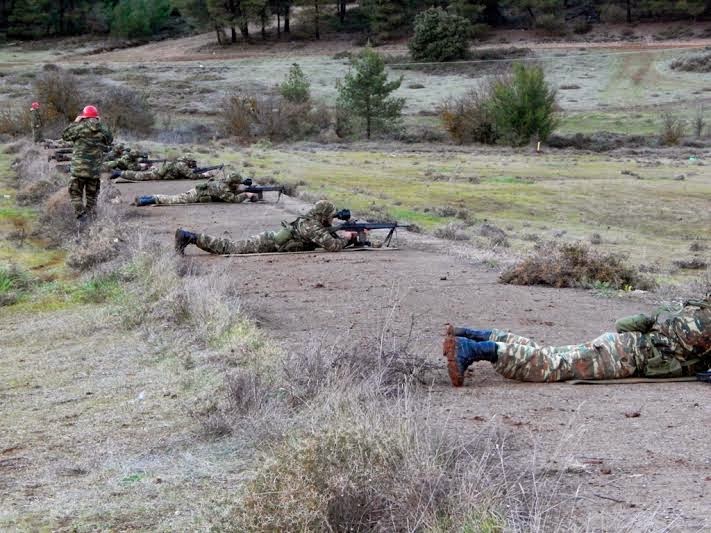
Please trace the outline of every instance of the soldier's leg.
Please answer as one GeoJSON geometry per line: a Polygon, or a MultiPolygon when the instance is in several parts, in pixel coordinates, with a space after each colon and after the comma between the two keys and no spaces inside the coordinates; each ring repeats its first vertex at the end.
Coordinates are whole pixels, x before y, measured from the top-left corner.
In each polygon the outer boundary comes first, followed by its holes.
{"type": "Polygon", "coordinates": [[[495,371],[508,378],[523,381],[545,382],[562,381],[574,379],[616,379],[633,376],[637,370],[639,357],[639,333],[616,334],[607,333],[586,344],[555,347],[543,347],[520,344],[497,343],[497,360],[494,364],[495,371]]]}
{"type": "Polygon", "coordinates": [[[100,179],[89,179],[85,181],[86,207],[86,211],[89,213],[93,213],[96,207],[100,190],[100,179]]]}
{"type": "Polygon", "coordinates": [[[193,189],[186,192],[174,195],[153,195],[157,204],[170,205],[176,205],[194,203],[199,202],[199,197],[196,190],[193,189]]]}
{"type": "Polygon", "coordinates": [[[454,336],[462,337],[479,342],[492,340],[490,341],[514,344],[512,343],[533,346],[539,346],[533,340],[511,333],[506,330],[496,329],[475,329],[460,327],[454,327],[454,336]]]}
{"type": "Polygon", "coordinates": [[[277,246],[274,241],[274,232],[264,232],[245,240],[235,241],[225,238],[214,237],[204,234],[197,235],[197,240],[196,245],[201,249],[210,253],[217,254],[241,254],[258,253],[277,252],[277,246]]]}
{"type": "Polygon", "coordinates": [[[155,170],[139,171],[132,171],[128,170],[122,172],[121,177],[133,181],[150,181],[159,179],[155,170]]]}
{"type": "Polygon", "coordinates": [[[80,178],[72,177],[69,183],[68,189],[70,200],[77,217],[78,217],[84,214],[86,210],[83,199],[84,193],[84,180],[80,178]]]}

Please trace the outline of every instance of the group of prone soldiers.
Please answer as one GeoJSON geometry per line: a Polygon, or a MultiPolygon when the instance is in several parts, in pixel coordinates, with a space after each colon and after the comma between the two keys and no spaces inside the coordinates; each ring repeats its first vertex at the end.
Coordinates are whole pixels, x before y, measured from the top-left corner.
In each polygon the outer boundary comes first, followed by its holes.
{"type": "MultiPolygon", "coordinates": [[[[617,322],[616,331],[604,334],[590,342],[565,346],[542,346],[530,339],[502,330],[446,326],[443,351],[453,387],[463,386],[466,371],[477,361],[487,361],[503,376],[521,381],[550,382],[573,380],[600,380],[633,377],[662,378],[690,376],[711,366],[711,293],[700,300],[686,302],[679,312],[628,317],[617,322]]],[[[307,251],[322,248],[330,252],[337,252],[353,244],[356,232],[340,231],[332,225],[333,219],[341,217],[332,203],[321,200],[304,215],[274,231],[267,231],[240,241],[216,237],[179,228],[175,235],[175,248],[181,255],[189,244],[213,254],[234,254],[307,251]]],[[[114,140],[99,118],[97,109],[88,105],[78,119],[64,131],[63,140],[73,143],[70,192],[79,216],[94,207],[99,188],[99,176],[105,150],[114,140]],[[87,200],[86,206],[80,201],[85,191],[87,200]]],[[[253,185],[236,172],[222,178],[214,177],[182,194],[139,196],[134,205],[170,204],[218,201],[238,203],[254,199],[248,188],[253,185]]],[[[156,169],[133,169],[137,163],[124,151],[106,163],[114,170],[112,176],[137,181],[194,177],[196,165],[192,161],[179,160],[156,169]]],[[[701,372],[707,380],[710,372],[701,372]]]]}

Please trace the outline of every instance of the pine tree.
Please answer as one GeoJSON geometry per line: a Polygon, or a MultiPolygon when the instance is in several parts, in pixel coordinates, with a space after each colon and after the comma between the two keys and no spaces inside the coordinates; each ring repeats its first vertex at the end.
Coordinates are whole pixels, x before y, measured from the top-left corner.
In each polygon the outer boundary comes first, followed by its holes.
{"type": "Polygon", "coordinates": [[[387,129],[396,125],[400,120],[402,109],[405,103],[405,98],[390,97],[391,93],[399,88],[402,82],[402,77],[396,80],[388,81],[383,58],[368,45],[352,62],[352,69],[338,85],[338,96],[337,105],[339,110],[359,120],[364,124],[367,138],[370,139],[372,131],[379,129],[387,129]]]}
{"type": "Polygon", "coordinates": [[[13,7],[8,17],[8,36],[23,39],[33,39],[50,35],[50,23],[49,2],[46,0],[15,0],[13,7]]]}

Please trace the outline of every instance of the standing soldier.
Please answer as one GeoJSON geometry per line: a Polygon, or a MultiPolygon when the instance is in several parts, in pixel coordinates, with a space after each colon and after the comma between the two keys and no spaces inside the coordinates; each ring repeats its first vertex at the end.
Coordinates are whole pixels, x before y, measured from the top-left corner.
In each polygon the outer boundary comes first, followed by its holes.
{"type": "Polygon", "coordinates": [[[30,112],[33,140],[35,143],[39,143],[43,141],[42,122],[40,111],[40,106],[39,102],[32,102],[30,112]]]}
{"type": "Polygon", "coordinates": [[[73,143],[73,149],[71,167],[71,178],[69,186],[69,194],[78,219],[83,220],[94,211],[99,193],[101,166],[104,152],[113,141],[113,137],[109,129],[100,119],[99,113],[96,106],[85,106],[82,113],[75,119],[75,123],[69,125],[62,134],[62,139],[73,143]],[[86,205],[83,198],[86,193],[86,205]]]}

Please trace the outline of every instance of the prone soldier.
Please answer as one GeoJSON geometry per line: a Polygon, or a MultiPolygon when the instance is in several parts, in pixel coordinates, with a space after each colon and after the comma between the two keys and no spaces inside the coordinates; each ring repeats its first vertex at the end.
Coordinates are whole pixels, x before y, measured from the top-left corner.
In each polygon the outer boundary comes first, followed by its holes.
{"type": "Polygon", "coordinates": [[[711,364],[711,292],[703,300],[687,301],[681,310],[661,321],[658,316],[637,315],[618,320],[616,324],[616,332],[605,333],[594,340],[582,344],[556,347],[539,345],[530,339],[497,329],[476,329],[448,326],[443,345],[443,354],[447,360],[449,374],[453,385],[457,387],[463,385],[465,370],[475,361],[489,361],[497,372],[505,377],[522,381],[549,382],[572,380],[601,380],[634,377],[659,378],[677,377],[708,369],[711,364]]]}
{"type": "Polygon", "coordinates": [[[123,171],[117,170],[112,174],[112,178],[116,178],[120,177],[132,181],[178,180],[185,179],[201,179],[200,175],[194,172],[197,168],[197,164],[196,160],[185,157],[181,157],[174,161],[166,163],[166,164],[143,171],[135,171],[129,170],[123,171]]]}
{"type": "Polygon", "coordinates": [[[134,206],[145,206],[154,204],[163,205],[178,205],[182,204],[216,202],[235,203],[241,203],[248,200],[254,202],[258,201],[258,194],[244,191],[245,186],[253,186],[252,179],[244,178],[238,172],[230,174],[226,177],[213,177],[186,192],[174,195],[164,195],[160,194],[139,196],[134,199],[134,206]]]}

